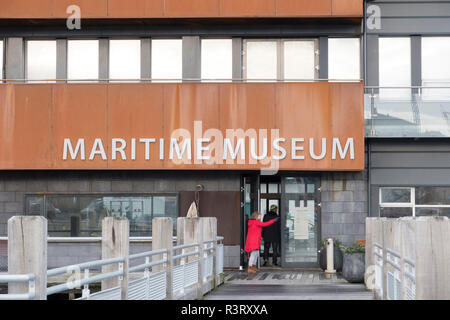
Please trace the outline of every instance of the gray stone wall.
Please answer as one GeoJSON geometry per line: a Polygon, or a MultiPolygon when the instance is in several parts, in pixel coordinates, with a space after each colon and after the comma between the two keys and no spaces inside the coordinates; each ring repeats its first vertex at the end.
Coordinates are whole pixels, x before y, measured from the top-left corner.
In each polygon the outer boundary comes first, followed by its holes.
{"type": "Polygon", "coordinates": [[[142,171],[91,171],[85,172],[63,171],[30,171],[14,172],[6,171],[0,173],[0,236],[7,236],[7,222],[10,217],[24,214],[25,206],[24,199],[26,194],[43,193],[58,193],[77,194],[100,193],[156,193],[186,191],[195,191],[196,184],[202,184],[205,191],[240,191],[240,173],[211,171],[205,172],[167,171],[154,172],[142,171]]]}
{"type": "Polygon", "coordinates": [[[331,237],[337,238],[347,245],[356,240],[361,240],[365,239],[365,220],[368,214],[367,199],[367,174],[365,170],[364,172],[345,172],[325,173],[322,175],[321,188],[321,211],[322,239],[331,237]]]}

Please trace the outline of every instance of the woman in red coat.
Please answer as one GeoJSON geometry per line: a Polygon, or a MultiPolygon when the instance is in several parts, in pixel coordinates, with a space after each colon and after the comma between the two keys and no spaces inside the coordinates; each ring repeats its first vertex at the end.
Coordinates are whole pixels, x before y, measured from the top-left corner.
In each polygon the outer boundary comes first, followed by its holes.
{"type": "Polygon", "coordinates": [[[262,228],[268,226],[272,224],[278,220],[278,218],[265,222],[260,221],[261,217],[261,213],[255,211],[251,216],[248,222],[248,230],[246,242],[244,250],[250,255],[249,260],[248,272],[257,272],[256,264],[258,257],[261,244],[261,238],[262,228]]]}

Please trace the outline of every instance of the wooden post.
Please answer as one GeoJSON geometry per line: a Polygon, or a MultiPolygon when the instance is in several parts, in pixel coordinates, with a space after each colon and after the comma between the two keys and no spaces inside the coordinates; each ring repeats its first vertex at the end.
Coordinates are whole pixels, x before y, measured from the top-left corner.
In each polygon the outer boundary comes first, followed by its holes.
{"type": "MultiPolygon", "coordinates": [[[[173,275],[172,271],[173,265],[173,249],[172,251],[173,243],[173,222],[171,218],[163,217],[159,218],[154,218],[152,221],[152,250],[167,249],[167,262],[165,266],[163,265],[153,266],[153,272],[158,272],[166,270],[166,299],[171,300],[173,299],[173,288],[172,290],[173,275]]],[[[154,255],[152,259],[154,261],[162,260],[164,255],[154,255]]]]}
{"type": "MultiPolygon", "coordinates": [[[[128,259],[129,255],[129,222],[127,218],[107,217],[102,220],[102,259],[108,259],[122,257],[126,258],[123,264],[123,279],[121,280],[117,277],[111,279],[103,280],[101,286],[102,290],[113,288],[119,286],[121,287],[121,296],[122,300],[127,300],[128,282],[128,267],[129,263],[128,259]]],[[[102,273],[112,272],[119,270],[119,264],[108,265],[102,266],[102,273]]]]}
{"type": "MultiPolygon", "coordinates": [[[[203,241],[207,241],[214,240],[213,245],[214,250],[212,252],[208,252],[208,255],[211,255],[213,258],[213,274],[212,281],[213,279],[212,288],[215,288],[217,285],[216,276],[217,264],[216,266],[217,236],[217,218],[213,217],[206,217],[202,219],[204,219],[202,235],[203,239],[203,241]]],[[[208,247],[212,245],[208,244],[208,247]]]]}
{"type": "MultiPolygon", "coordinates": [[[[47,282],[47,221],[44,217],[38,216],[14,216],[8,220],[8,273],[13,275],[22,274],[27,274],[31,273],[35,275],[35,300],[46,300],[47,282]]],[[[21,294],[29,292],[29,288],[28,283],[10,283],[8,291],[13,294],[21,294]]]]}

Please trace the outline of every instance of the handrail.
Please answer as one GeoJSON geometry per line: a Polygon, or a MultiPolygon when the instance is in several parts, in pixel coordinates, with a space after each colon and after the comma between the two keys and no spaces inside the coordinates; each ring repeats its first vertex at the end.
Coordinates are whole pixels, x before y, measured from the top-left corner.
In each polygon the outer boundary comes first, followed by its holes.
{"type": "Polygon", "coordinates": [[[154,255],[167,253],[168,250],[166,249],[161,249],[159,250],[150,251],[134,254],[129,256],[129,260],[145,257],[149,257],[154,255]]]}
{"type": "Polygon", "coordinates": [[[82,270],[90,268],[102,266],[117,263],[122,263],[126,260],[122,257],[118,257],[120,258],[114,258],[103,260],[97,260],[79,264],[60,267],[48,270],[47,272],[47,276],[50,277],[54,276],[71,272],[76,269],[82,270]]]}
{"type": "Polygon", "coordinates": [[[136,272],[144,270],[151,267],[163,264],[167,262],[167,258],[161,260],[145,263],[137,266],[131,267],[129,268],[129,272],[136,272]]]}
{"type": "Polygon", "coordinates": [[[17,283],[28,282],[29,289],[28,293],[22,294],[0,294],[0,300],[30,300],[34,299],[36,295],[35,286],[35,274],[24,274],[22,275],[0,275],[0,283],[17,283]]]}
{"type": "MultiPolygon", "coordinates": [[[[124,273],[123,270],[118,270],[120,271],[115,271],[107,273],[101,274],[91,277],[89,277],[76,281],[76,286],[81,286],[95,282],[97,282],[111,278],[123,276],[124,273]]],[[[73,289],[74,287],[74,283],[72,282],[68,282],[70,283],[65,283],[47,288],[47,296],[67,290],[73,289]]]]}
{"type": "Polygon", "coordinates": [[[197,247],[201,245],[198,243],[190,243],[192,244],[188,244],[175,246],[171,249],[175,250],[186,249],[186,248],[197,247]]]}

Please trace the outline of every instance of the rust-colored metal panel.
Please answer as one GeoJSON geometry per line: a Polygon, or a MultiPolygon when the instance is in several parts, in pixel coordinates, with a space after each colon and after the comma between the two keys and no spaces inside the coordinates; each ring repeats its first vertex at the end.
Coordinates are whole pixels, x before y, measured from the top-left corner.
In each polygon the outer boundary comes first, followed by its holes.
{"type": "Polygon", "coordinates": [[[0,0],[0,18],[29,18],[48,17],[52,17],[52,10],[53,0],[38,0],[40,1],[32,0],[0,0]]]}
{"type": "MultiPolygon", "coordinates": [[[[199,193],[200,205],[200,217],[216,217],[218,222],[217,229],[218,236],[223,236],[225,245],[240,245],[240,195],[239,191],[203,191],[199,193]]],[[[190,205],[195,199],[195,192],[191,191],[182,191],[179,195],[179,217],[185,217],[190,205]]]]}
{"type": "MultiPolygon", "coordinates": [[[[76,5],[80,7],[81,11],[81,18],[106,18],[108,13],[108,0],[54,0],[53,11],[54,17],[61,18],[66,18],[70,15],[66,11],[68,7],[72,5],[76,5]]],[[[40,2],[39,0],[35,2],[40,2]]]]}
{"type": "Polygon", "coordinates": [[[166,17],[219,17],[219,0],[164,0],[165,2],[164,9],[164,13],[166,17]]]}
{"type": "Polygon", "coordinates": [[[361,83],[330,83],[331,110],[332,114],[330,126],[334,137],[353,137],[355,141],[355,160],[351,160],[347,158],[344,160],[339,160],[333,163],[332,168],[339,170],[344,167],[354,167],[364,169],[364,95],[363,87],[361,83]]]}
{"type": "Polygon", "coordinates": [[[238,0],[220,0],[220,16],[227,17],[266,17],[275,16],[275,4],[276,0],[244,0],[246,1],[238,0]]]}
{"type": "Polygon", "coordinates": [[[51,130],[52,120],[51,114],[52,110],[52,85],[46,85],[24,86],[20,85],[2,85],[0,88],[0,121],[1,125],[0,132],[0,158],[1,168],[7,169],[24,168],[26,169],[33,168],[37,165],[45,169],[50,168],[52,163],[52,151],[53,147],[51,130]]]}
{"type": "Polygon", "coordinates": [[[335,16],[355,16],[362,17],[363,15],[363,0],[332,0],[332,15],[335,16]]]}
{"type": "Polygon", "coordinates": [[[108,17],[120,18],[129,17],[129,18],[144,17],[163,17],[164,0],[126,0],[128,1],[120,0],[108,0],[108,17]]]}
{"type": "MultiPolygon", "coordinates": [[[[276,97],[275,92],[275,84],[271,83],[249,83],[247,84],[229,84],[221,85],[220,90],[220,128],[224,138],[234,139],[233,137],[246,139],[246,145],[250,146],[250,138],[266,138],[270,139],[270,130],[275,128],[275,101],[276,97]],[[244,132],[238,132],[240,128],[244,132]]],[[[220,167],[225,168],[232,163],[237,164],[244,169],[257,169],[261,166],[261,162],[256,161],[252,164],[248,162],[249,158],[249,147],[245,150],[246,161],[244,163],[239,158],[234,161],[224,162],[220,167]]],[[[262,152],[258,145],[257,151],[258,155],[262,152]]]]}
{"type": "Polygon", "coordinates": [[[276,0],[277,7],[276,8],[276,15],[284,17],[293,16],[313,16],[317,17],[322,16],[331,16],[331,0],[276,0]]]}
{"type": "Polygon", "coordinates": [[[126,169],[130,167],[130,161],[134,169],[163,168],[163,161],[159,160],[157,149],[158,147],[157,141],[150,143],[139,139],[164,137],[163,126],[164,121],[163,110],[163,85],[154,84],[150,86],[143,84],[113,84],[108,86],[108,116],[107,123],[109,124],[108,137],[107,141],[111,142],[113,138],[120,138],[126,140],[125,154],[127,161],[122,161],[122,157],[120,153],[116,152],[117,160],[111,160],[109,156],[109,168],[126,169]],[[146,150],[148,147],[150,151],[148,161],[146,158],[146,150]],[[135,159],[132,156],[132,149],[135,148],[135,159]],[[134,137],[135,142],[131,141],[134,137]],[[135,143],[135,147],[131,145],[135,143]]]}
{"type": "Polygon", "coordinates": [[[332,83],[305,83],[301,85],[292,83],[277,84],[277,126],[280,130],[280,137],[295,137],[304,138],[304,141],[297,144],[305,149],[299,152],[298,156],[304,156],[303,160],[294,160],[290,156],[280,162],[281,169],[298,170],[326,170],[330,169],[341,170],[362,170],[364,166],[364,147],[362,93],[362,85],[358,83],[348,83],[337,86],[332,83]],[[343,150],[348,138],[353,138],[355,147],[355,160],[351,160],[348,156],[343,160],[338,158],[332,161],[333,138],[339,138],[343,150]],[[322,139],[326,138],[326,155],[321,159],[312,159],[310,152],[310,138],[314,138],[314,147],[315,155],[321,155],[322,147],[322,139]]]}
{"type": "Polygon", "coordinates": [[[165,161],[165,167],[169,168],[188,169],[213,169],[218,166],[214,163],[207,165],[203,164],[204,160],[195,161],[197,149],[195,141],[200,138],[206,137],[208,129],[214,130],[219,128],[219,84],[205,84],[186,83],[182,84],[169,84],[164,87],[164,126],[165,148],[167,156],[170,151],[170,139],[174,138],[178,139],[180,146],[184,143],[182,139],[179,139],[179,135],[185,132],[190,136],[192,145],[191,161],[185,158],[186,163],[171,161],[165,161]]]}
{"type": "Polygon", "coordinates": [[[287,83],[194,83],[164,84],[144,83],[122,84],[51,84],[47,85],[13,84],[0,85],[1,118],[2,128],[0,135],[1,146],[0,169],[176,169],[205,170],[218,169],[233,170],[269,168],[275,170],[362,170],[364,166],[364,146],[363,83],[291,82],[287,83]],[[84,139],[84,161],[76,150],[79,139],[84,139]],[[183,158],[179,161],[176,151],[183,154],[184,139],[191,139],[183,158]],[[239,151],[235,137],[243,139],[245,152],[239,151]],[[116,142],[115,160],[112,156],[113,139],[124,139],[116,142]],[[299,148],[292,152],[292,138],[300,139],[293,145],[299,148]],[[322,155],[322,139],[326,139],[325,151],[322,155]],[[147,144],[150,151],[149,159],[145,159],[147,144]],[[227,144],[228,154],[224,162],[223,155],[227,144]],[[199,152],[201,147],[209,147],[209,151],[199,152]],[[263,155],[265,138],[268,151],[263,155]],[[284,157],[275,158],[283,153],[280,147],[284,148],[284,157]],[[171,144],[171,138],[176,139],[177,144],[171,144]],[[139,139],[156,139],[153,141],[142,141],[139,139]],[[245,153],[245,162],[239,157],[245,153]],[[163,151],[159,145],[163,138],[163,151]],[[200,159],[208,155],[211,159],[200,159]],[[25,142],[15,143],[22,138],[25,142]],[[251,142],[254,141],[253,155],[251,142]]]}
{"type": "MultiPolygon", "coordinates": [[[[60,169],[106,169],[108,162],[102,159],[101,154],[95,154],[93,160],[89,160],[95,139],[102,139],[102,144],[105,153],[109,160],[110,149],[106,143],[108,135],[107,108],[107,85],[99,84],[58,84],[54,85],[53,96],[53,140],[55,153],[54,154],[54,167],[60,169]],[[74,150],[79,138],[85,139],[85,160],[81,160],[80,154],[76,159],[72,160],[69,153],[67,160],[63,160],[64,139],[70,139],[74,150]]],[[[100,145],[97,150],[101,151],[100,145]]]]}

